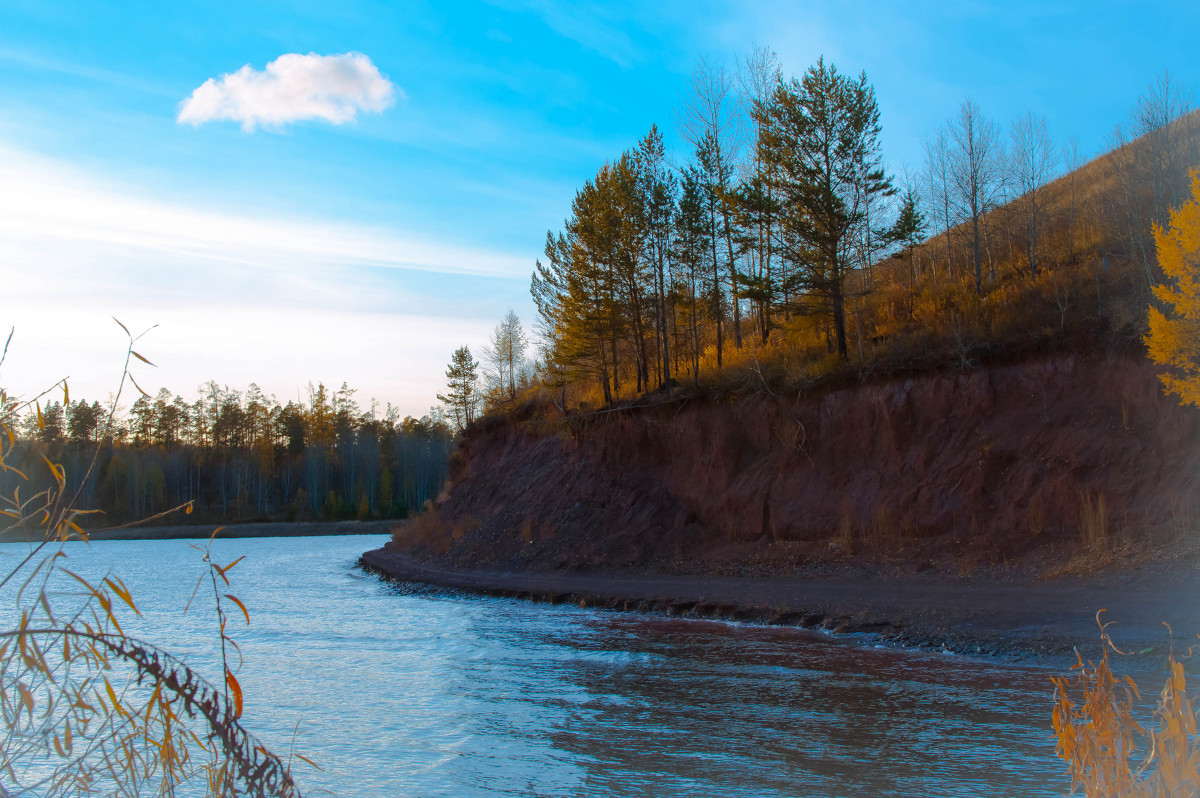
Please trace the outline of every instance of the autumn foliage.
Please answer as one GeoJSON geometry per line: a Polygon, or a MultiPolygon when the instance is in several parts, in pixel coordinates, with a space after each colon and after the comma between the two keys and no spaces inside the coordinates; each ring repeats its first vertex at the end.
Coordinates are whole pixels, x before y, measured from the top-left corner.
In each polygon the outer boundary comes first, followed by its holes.
{"type": "MultiPolygon", "coordinates": [[[[739,150],[716,115],[671,169],[657,129],[597,173],[577,194],[562,232],[550,234],[531,286],[544,342],[538,368],[547,399],[586,410],[690,383],[736,394],[802,389],[816,381],[902,375],[982,364],[1060,349],[1128,349],[1146,333],[1146,305],[1168,266],[1154,255],[1154,231],[1168,225],[1169,212],[1187,195],[1188,170],[1200,164],[1200,119],[1165,75],[1149,89],[1110,141],[1111,149],[1088,161],[1069,143],[1061,160],[1043,120],[1028,114],[1014,124],[1008,154],[998,126],[969,101],[940,133],[921,174],[891,175],[875,154],[882,130],[865,77],[855,79],[863,100],[785,80],[768,58],[763,87],[734,102],[728,76],[708,75],[725,89],[699,103],[727,103],[729,116],[753,108],[740,123],[748,139],[739,150]],[[829,99],[852,111],[863,138],[845,146],[844,181],[827,185],[801,169],[810,114],[804,102],[829,99]],[[833,209],[827,237],[806,237],[825,202],[833,209]],[[966,157],[977,138],[993,149],[981,165],[966,157]]],[[[1187,359],[1187,336],[1174,335],[1173,359],[1187,359]]],[[[821,62],[803,78],[815,87],[826,66],[821,62]]],[[[1172,378],[1181,390],[1186,373],[1172,378]]]]}
{"type": "Polygon", "coordinates": [[[1190,201],[1172,212],[1168,226],[1154,225],[1154,236],[1159,263],[1166,280],[1153,288],[1154,296],[1162,308],[1151,306],[1149,310],[1149,333],[1145,339],[1150,357],[1157,363],[1171,369],[1160,377],[1167,391],[1178,396],[1181,403],[1200,406],[1200,170],[1192,173],[1192,195],[1190,201]]]}
{"type": "Polygon", "coordinates": [[[1197,735],[1198,716],[1188,692],[1184,665],[1172,653],[1168,660],[1168,674],[1151,719],[1143,722],[1139,708],[1141,696],[1135,681],[1127,676],[1119,678],[1111,671],[1110,651],[1119,653],[1106,632],[1106,624],[1100,624],[1104,651],[1098,663],[1079,659],[1070,676],[1053,679],[1056,688],[1053,727],[1058,741],[1057,753],[1067,764],[1073,787],[1081,787],[1088,798],[1182,798],[1200,795],[1200,739],[1197,735]]]}

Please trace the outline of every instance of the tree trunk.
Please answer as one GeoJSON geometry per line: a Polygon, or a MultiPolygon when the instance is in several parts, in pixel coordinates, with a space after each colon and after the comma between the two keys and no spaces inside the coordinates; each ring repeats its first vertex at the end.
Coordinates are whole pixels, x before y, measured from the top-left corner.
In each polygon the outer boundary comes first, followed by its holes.
{"type": "Polygon", "coordinates": [[[982,271],[981,246],[979,224],[979,213],[974,210],[972,215],[973,227],[973,237],[972,242],[974,267],[977,295],[982,295],[982,271]]]}
{"type": "Polygon", "coordinates": [[[670,354],[668,332],[666,320],[666,298],[664,280],[664,269],[663,254],[659,250],[657,268],[659,324],[661,333],[662,357],[661,374],[662,378],[661,385],[668,388],[671,383],[670,354]]]}
{"type": "Polygon", "coordinates": [[[833,318],[836,336],[837,352],[840,360],[848,361],[848,350],[845,317],[844,299],[841,284],[835,281],[832,293],[833,318]]]}

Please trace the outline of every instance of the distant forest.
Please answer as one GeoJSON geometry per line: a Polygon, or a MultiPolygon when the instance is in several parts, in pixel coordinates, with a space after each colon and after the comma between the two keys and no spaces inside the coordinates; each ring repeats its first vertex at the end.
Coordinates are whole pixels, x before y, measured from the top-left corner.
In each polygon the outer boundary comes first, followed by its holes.
{"type": "Polygon", "coordinates": [[[96,528],[139,520],[194,500],[191,514],[175,513],[161,523],[225,523],[273,520],[331,520],[401,518],[437,496],[446,478],[446,461],[454,443],[454,433],[440,417],[402,418],[390,404],[382,414],[361,408],[347,384],[332,392],[323,385],[309,386],[307,402],[282,404],[253,385],[243,392],[208,382],[201,397],[190,403],[164,389],[153,399],[143,395],[109,424],[109,409],[98,402],[51,400],[25,413],[18,427],[21,433],[4,461],[29,477],[29,483],[10,472],[0,473],[0,493],[11,498],[15,489],[27,498],[49,484],[44,457],[65,467],[67,496],[80,490],[77,508],[102,510],[102,515],[85,516],[85,526],[96,528]]]}

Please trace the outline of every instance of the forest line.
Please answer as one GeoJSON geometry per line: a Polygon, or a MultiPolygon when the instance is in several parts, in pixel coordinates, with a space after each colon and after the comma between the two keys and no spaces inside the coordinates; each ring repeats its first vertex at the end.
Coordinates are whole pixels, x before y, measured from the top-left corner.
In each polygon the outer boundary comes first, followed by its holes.
{"type": "MultiPolygon", "coordinates": [[[[381,414],[373,400],[367,410],[359,406],[348,384],[332,391],[322,383],[308,385],[307,400],[282,403],[253,384],[243,392],[210,381],[191,404],[164,388],[153,398],[143,393],[126,411],[68,396],[35,404],[12,425],[20,435],[6,461],[31,479],[27,484],[15,473],[0,473],[0,493],[11,495],[18,486],[27,497],[49,485],[42,457],[63,465],[69,492],[79,491],[79,506],[102,511],[85,519],[94,528],[138,520],[191,502],[191,512],[172,515],[171,522],[214,523],[401,518],[437,496],[443,485],[455,434],[436,410],[422,418],[404,417],[389,403],[381,414]]],[[[8,421],[15,421],[16,402],[3,409],[8,421]]]]}

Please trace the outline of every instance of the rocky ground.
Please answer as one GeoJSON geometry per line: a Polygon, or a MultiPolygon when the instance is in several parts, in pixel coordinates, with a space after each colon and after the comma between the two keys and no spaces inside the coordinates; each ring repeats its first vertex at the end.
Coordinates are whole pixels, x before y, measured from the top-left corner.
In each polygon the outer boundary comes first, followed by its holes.
{"type": "Polygon", "coordinates": [[[402,554],[381,549],[364,553],[360,563],[366,568],[396,582],[432,585],[455,590],[684,617],[713,618],[824,629],[835,632],[869,634],[882,641],[906,647],[943,649],[973,656],[996,656],[1013,660],[1041,660],[1064,668],[1073,663],[1076,647],[1086,658],[1099,655],[1101,638],[1096,616],[1100,612],[1115,643],[1134,658],[1130,664],[1140,669],[1156,669],[1172,646],[1172,635],[1163,624],[1171,624],[1176,653],[1185,653],[1200,631],[1200,570],[1193,565],[1163,564],[1113,570],[1088,577],[1064,576],[1053,579],[994,575],[948,578],[943,574],[888,575],[863,571],[840,575],[800,575],[765,577],[678,575],[623,570],[536,572],[473,568],[437,568],[402,554]]]}

